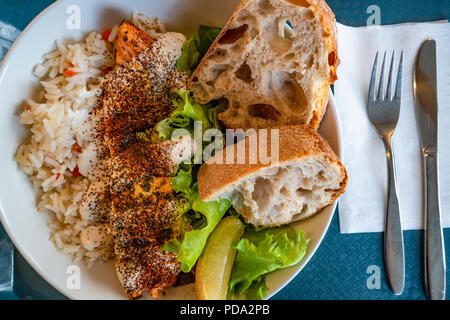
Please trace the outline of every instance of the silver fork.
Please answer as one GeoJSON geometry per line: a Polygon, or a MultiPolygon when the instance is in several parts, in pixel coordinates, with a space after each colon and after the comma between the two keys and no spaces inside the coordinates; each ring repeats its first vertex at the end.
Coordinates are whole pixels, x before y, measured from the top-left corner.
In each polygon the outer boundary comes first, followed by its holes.
{"type": "Polygon", "coordinates": [[[396,178],[394,160],[391,139],[398,121],[401,103],[402,77],[403,52],[402,50],[398,71],[395,92],[393,96],[393,69],[395,52],[392,53],[387,89],[387,95],[384,91],[384,77],[386,57],[386,51],[384,54],[382,65],[379,87],[377,97],[375,93],[379,53],[377,53],[374,64],[370,82],[368,102],[368,113],[370,121],[381,137],[386,150],[388,173],[388,186],[387,205],[385,222],[384,243],[384,260],[388,282],[394,294],[398,295],[402,293],[404,287],[405,271],[403,236],[398,199],[396,188],[396,178]]]}

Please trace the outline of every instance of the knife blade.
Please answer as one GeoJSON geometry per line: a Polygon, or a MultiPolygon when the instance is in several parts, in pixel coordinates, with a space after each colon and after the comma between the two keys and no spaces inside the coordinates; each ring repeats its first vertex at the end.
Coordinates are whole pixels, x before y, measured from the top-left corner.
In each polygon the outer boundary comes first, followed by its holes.
{"type": "Polygon", "coordinates": [[[440,210],[439,187],[438,156],[438,110],[437,69],[436,42],[431,39],[427,39],[421,46],[416,60],[414,76],[414,84],[415,110],[423,157],[424,183],[424,219],[425,223],[424,246],[424,258],[425,282],[427,293],[430,299],[437,300],[445,299],[446,277],[446,269],[442,225],[440,210]]]}

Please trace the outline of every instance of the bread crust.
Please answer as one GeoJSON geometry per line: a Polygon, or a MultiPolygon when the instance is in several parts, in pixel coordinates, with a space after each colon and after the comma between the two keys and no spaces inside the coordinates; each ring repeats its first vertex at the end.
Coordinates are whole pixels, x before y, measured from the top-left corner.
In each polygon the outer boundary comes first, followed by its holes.
{"type": "Polygon", "coordinates": [[[330,34],[330,38],[332,41],[331,45],[331,49],[336,53],[336,55],[331,67],[330,80],[330,84],[334,83],[338,79],[336,71],[337,67],[340,63],[338,51],[337,37],[338,35],[335,16],[332,11],[324,0],[304,0],[312,5],[311,6],[310,9],[315,11],[321,17],[321,21],[322,25],[326,31],[330,34]]]}
{"type": "MultiPolygon", "coordinates": [[[[220,194],[229,185],[235,183],[249,175],[257,172],[262,169],[276,165],[280,165],[286,162],[296,161],[303,158],[311,156],[322,156],[339,166],[343,178],[340,184],[340,189],[333,194],[330,204],[336,200],[340,195],[344,193],[347,184],[348,176],[345,168],[326,140],[317,133],[312,127],[304,125],[292,125],[275,128],[279,130],[279,157],[277,163],[237,164],[237,155],[235,151],[235,164],[222,164],[212,163],[218,156],[222,156],[226,153],[216,155],[209,162],[202,165],[198,173],[198,188],[201,200],[208,201],[220,194]]],[[[271,142],[271,133],[269,128],[267,136],[269,155],[271,142]]],[[[249,159],[249,148],[245,148],[246,160],[249,159]]],[[[250,136],[245,137],[247,147],[250,136]]],[[[261,130],[258,130],[256,134],[260,134],[261,130]]]]}
{"type": "Polygon", "coordinates": [[[327,105],[330,97],[330,92],[329,83],[325,83],[318,89],[319,93],[318,95],[320,98],[318,101],[311,120],[309,124],[312,127],[316,130],[318,129],[327,109],[327,105]]]}
{"type": "Polygon", "coordinates": [[[254,1],[252,0],[243,0],[236,8],[232,15],[229,19],[228,21],[214,41],[202,59],[194,72],[188,82],[188,87],[190,88],[194,79],[194,83],[196,81],[195,80],[198,76],[199,72],[205,63],[205,62],[211,55],[215,50],[217,46],[220,39],[231,26],[233,23],[236,17],[249,1],[254,1]]]}
{"type": "MultiPolygon", "coordinates": [[[[327,51],[334,52],[334,56],[329,56],[330,68],[330,72],[328,80],[317,88],[316,101],[314,108],[313,115],[308,124],[317,130],[320,124],[322,118],[326,111],[326,107],[329,99],[329,85],[333,84],[337,79],[337,74],[336,69],[340,62],[338,53],[337,34],[337,30],[335,17],[332,11],[324,0],[277,0],[303,7],[307,6],[320,18],[320,22],[323,28],[328,35],[327,51]]],[[[231,27],[235,22],[237,16],[249,2],[256,0],[243,0],[235,10],[225,26],[217,37],[192,75],[188,83],[188,87],[192,89],[192,84],[197,80],[200,72],[208,59],[215,51],[221,38],[231,27]]],[[[228,127],[235,128],[236,126],[225,119],[221,121],[228,127]]],[[[301,124],[297,119],[293,119],[285,124],[301,124]]]]}

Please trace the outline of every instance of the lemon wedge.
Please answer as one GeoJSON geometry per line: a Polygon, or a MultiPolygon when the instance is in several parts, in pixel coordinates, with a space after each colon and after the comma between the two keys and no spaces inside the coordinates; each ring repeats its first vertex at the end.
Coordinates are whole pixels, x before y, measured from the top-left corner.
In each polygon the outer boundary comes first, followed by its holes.
{"type": "Polygon", "coordinates": [[[198,261],[196,271],[196,291],[199,299],[204,300],[225,300],[227,295],[228,285],[232,268],[236,254],[236,250],[232,247],[232,243],[240,240],[244,233],[244,225],[238,218],[230,216],[223,219],[208,238],[206,245],[198,261]]]}

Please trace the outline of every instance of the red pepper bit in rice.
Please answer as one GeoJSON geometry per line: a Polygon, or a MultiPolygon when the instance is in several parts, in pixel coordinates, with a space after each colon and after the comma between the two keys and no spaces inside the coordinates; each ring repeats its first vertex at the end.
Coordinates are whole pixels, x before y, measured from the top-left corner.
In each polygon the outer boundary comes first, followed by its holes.
{"type": "Polygon", "coordinates": [[[79,173],[79,169],[77,165],[72,172],[72,176],[76,177],[81,176],[82,176],[80,172],[79,173]]]}
{"type": "Polygon", "coordinates": [[[24,107],[24,110],[27,111],[31,111],[31,107],[27,105],[27,106],[24,107]]]}
{"type": "Polygon", "coordinates": [[[110,29],[108,29],[104,31],[102,35],[102,39],[106,41],[108,41],[108,39],[110,35],[112,30],[110,29]]]}
{"type": "Polygon", "coordinates": [[[76,72],[71,70],[67,70],[63,72],[63,74],[69,77],[72,77],[76,75],[78,73],[76,72]]]}
{"type": "Polygon", "coordinates": [[[56,180],[58,180],[61,176],[62,174],[61,173],[57,173],[56,176],[56,180]]]}
{"type": "Polygon", "coordinates": [[[81,152],[82,150],[81,146],[79,145],[77,145],[79,144],[75,142],[72,147],[72,150],[76,152],[81,152]]]}

